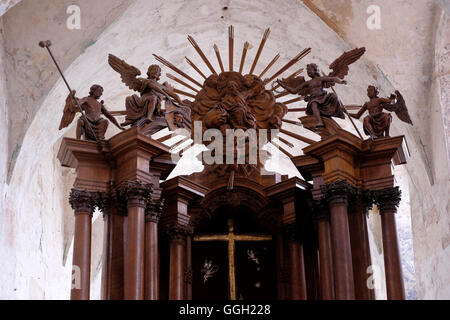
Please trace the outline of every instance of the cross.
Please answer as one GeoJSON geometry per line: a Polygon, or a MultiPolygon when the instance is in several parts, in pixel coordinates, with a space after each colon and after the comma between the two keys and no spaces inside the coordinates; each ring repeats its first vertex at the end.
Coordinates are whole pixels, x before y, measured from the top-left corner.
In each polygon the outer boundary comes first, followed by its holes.
{"type": "Polygon", "coordinates": [[[236,300],[236,286],[235,263],[235,241],[267,241],[272,240],[272,235],[246,234],[239,234],[241,235],[234,234],[234,221],[230,218],[227,223],[228,223],[228,234],[220,234],[198,235],[194,237],[194,241],[224,241],[228,242],[228,251],[229,287],[230,300],[236,300]]]}

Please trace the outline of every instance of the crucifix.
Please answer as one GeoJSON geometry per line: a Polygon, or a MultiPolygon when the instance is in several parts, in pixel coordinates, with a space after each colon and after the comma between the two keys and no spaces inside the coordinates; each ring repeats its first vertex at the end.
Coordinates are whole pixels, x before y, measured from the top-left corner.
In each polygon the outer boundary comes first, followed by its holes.
{"type": "Polygon", "coordinates": [[[229,288],[229,292],[230,300],[237,300],[236,285],[235,260],[235,251],[236,241],[267,241],[272,240],[272,235],[248,234],[238,234],[240,235],[234,233],[234,222],[231,218],[227,221],[228,225],[228,234],[216,234],[198,235],[194,237],[194,241],[224,241],[228,242],[228,270],[229,288]]]}

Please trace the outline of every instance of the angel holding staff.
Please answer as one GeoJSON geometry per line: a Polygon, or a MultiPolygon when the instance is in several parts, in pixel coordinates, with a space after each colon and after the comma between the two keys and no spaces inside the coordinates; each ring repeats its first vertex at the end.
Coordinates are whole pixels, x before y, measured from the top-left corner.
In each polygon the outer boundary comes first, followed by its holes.
{"type": "Polygon", "coordinates": [[[109,124],[108,120],[104,119],[101,115],[105,115],[108,119],[120,129],[123,130],[117,121],[105,107],[103,100],[99,102],[98,99],[103,95],[103,87],[97,84],[93,84],[90,88],[89,96],[80,99],[75,97],[75,89],[68,95],[59,128],[59,130],[63,129],[71,124],[77,112],[80,112],[76,104],[78,104],[85,113],[85,117],[80,117],[77,122],[76,133],[76,138],[79,139],[83,136],[85,140],[96,141],[97,139],[101,140],[105,140],[105,134],[109,124]]]}

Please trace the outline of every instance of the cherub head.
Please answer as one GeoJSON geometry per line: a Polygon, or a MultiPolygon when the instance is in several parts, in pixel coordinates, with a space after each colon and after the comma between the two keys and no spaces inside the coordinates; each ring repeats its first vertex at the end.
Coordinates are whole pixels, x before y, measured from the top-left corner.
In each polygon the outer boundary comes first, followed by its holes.
{"type": "Polygon", "coordinates": [[[161,68],[158,65],[154,64],[152,65],[150,65],[147,72],[147,75],[149,79],[153,79],[157,81],[160,79],[161,72],[161,68]]]}
{"type": "Polygon", "coordinates": [[[95,98],[95,99],[99,99],[102,96],[103,92],[103,87],[97,84],[95,84],[90,87],[90,89],[89,96],[95,98]]]}
{"type": "Polygon", "coordinates": [[[205,86],[213,88],[217,88],[218,80],[218,75],[212,74],[214,75],[209,76],[205,81],[205,86]]]}
{"type": "Polygon", "coordinates": [[[367,89],[367,94],[369,98],[374,98],[378,97],[379,92],[378,88],[372,85],[369,85],[367,89]]]}
{"type": "Polygon", "coordinates": [[[257,78],[255,75],[252,75],[248,74],[243,77],[243,84],[247,87],[249,88],[253,86],[257,78]]]}
{"type": "Polygon", "coordinates": [[[307,65],[307,72],[308,76],[312,78],[319,77],[320,77],[320,73],[317,65],[313,63],[307,65]]]}

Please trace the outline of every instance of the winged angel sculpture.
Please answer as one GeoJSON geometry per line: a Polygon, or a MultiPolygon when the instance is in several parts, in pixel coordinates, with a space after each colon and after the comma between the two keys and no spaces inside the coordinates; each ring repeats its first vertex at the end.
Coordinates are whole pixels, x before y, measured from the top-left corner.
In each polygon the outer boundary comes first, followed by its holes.
{"type": "Polygon", "coordinates": [[[367,90],[367,94],[370,100],[362,106],[358,113],[350,115],[358,120],[367,110],[369,115],[364,118],[363,123],[364,132],[373,139],[384,137],[389,137],[389,131],[392,120],[392,114],[383,112],[383,109],[391,112],[395,112],[398,118],[404,122],[414,125],[409,115],[404,98],[398,90],[388,98],[382,98],[378,97],[378,89],[374,86],[370,85],[367,90]]]}
{"type": "Polygon", "coordinates": [[[161,75],[161,70],[159,66],[155,64],[149,66],[147,73],[147,78],[137,77],[142,74],[137,68],[128,64],[114,55],[110,54],[108,60],[111,67],[121,75],[122,82],[126,84],[130,89],[140,93],[140,95],[135,94],[127,97],[125,105],[126,109],[126,119],[120,126],[143,126],[149,124],[154,120],[155,116],[163,116],[161,105],[164,98],[177,105],[183,106],[184,102],[180,98],[174,91],[172,87],[166,82],[162,84],[158,82],[161,75]]]}
{"type": "Polygon", "coordinates": [[[303,97],[307,104],[306,114],[315,116],[317,120],[316,128],[325,126],[321,117],[336,117],[344,119],[343,106],[337,95],[333,92],[328,92],[324,89],[332,87],[336,84],[347,84],[344,78],[348,73],[349,69],[349,65],[357,61],[365,52],[365,47],[345,52],[328,67],[332,70],[327,76],[321,74],[317,65],[313,63],[307,65],[307,74],[311,79],[307,80],[302,76],[287,79],[277,80],[280,85],[291,94],[298,94],[303,97]]]}

